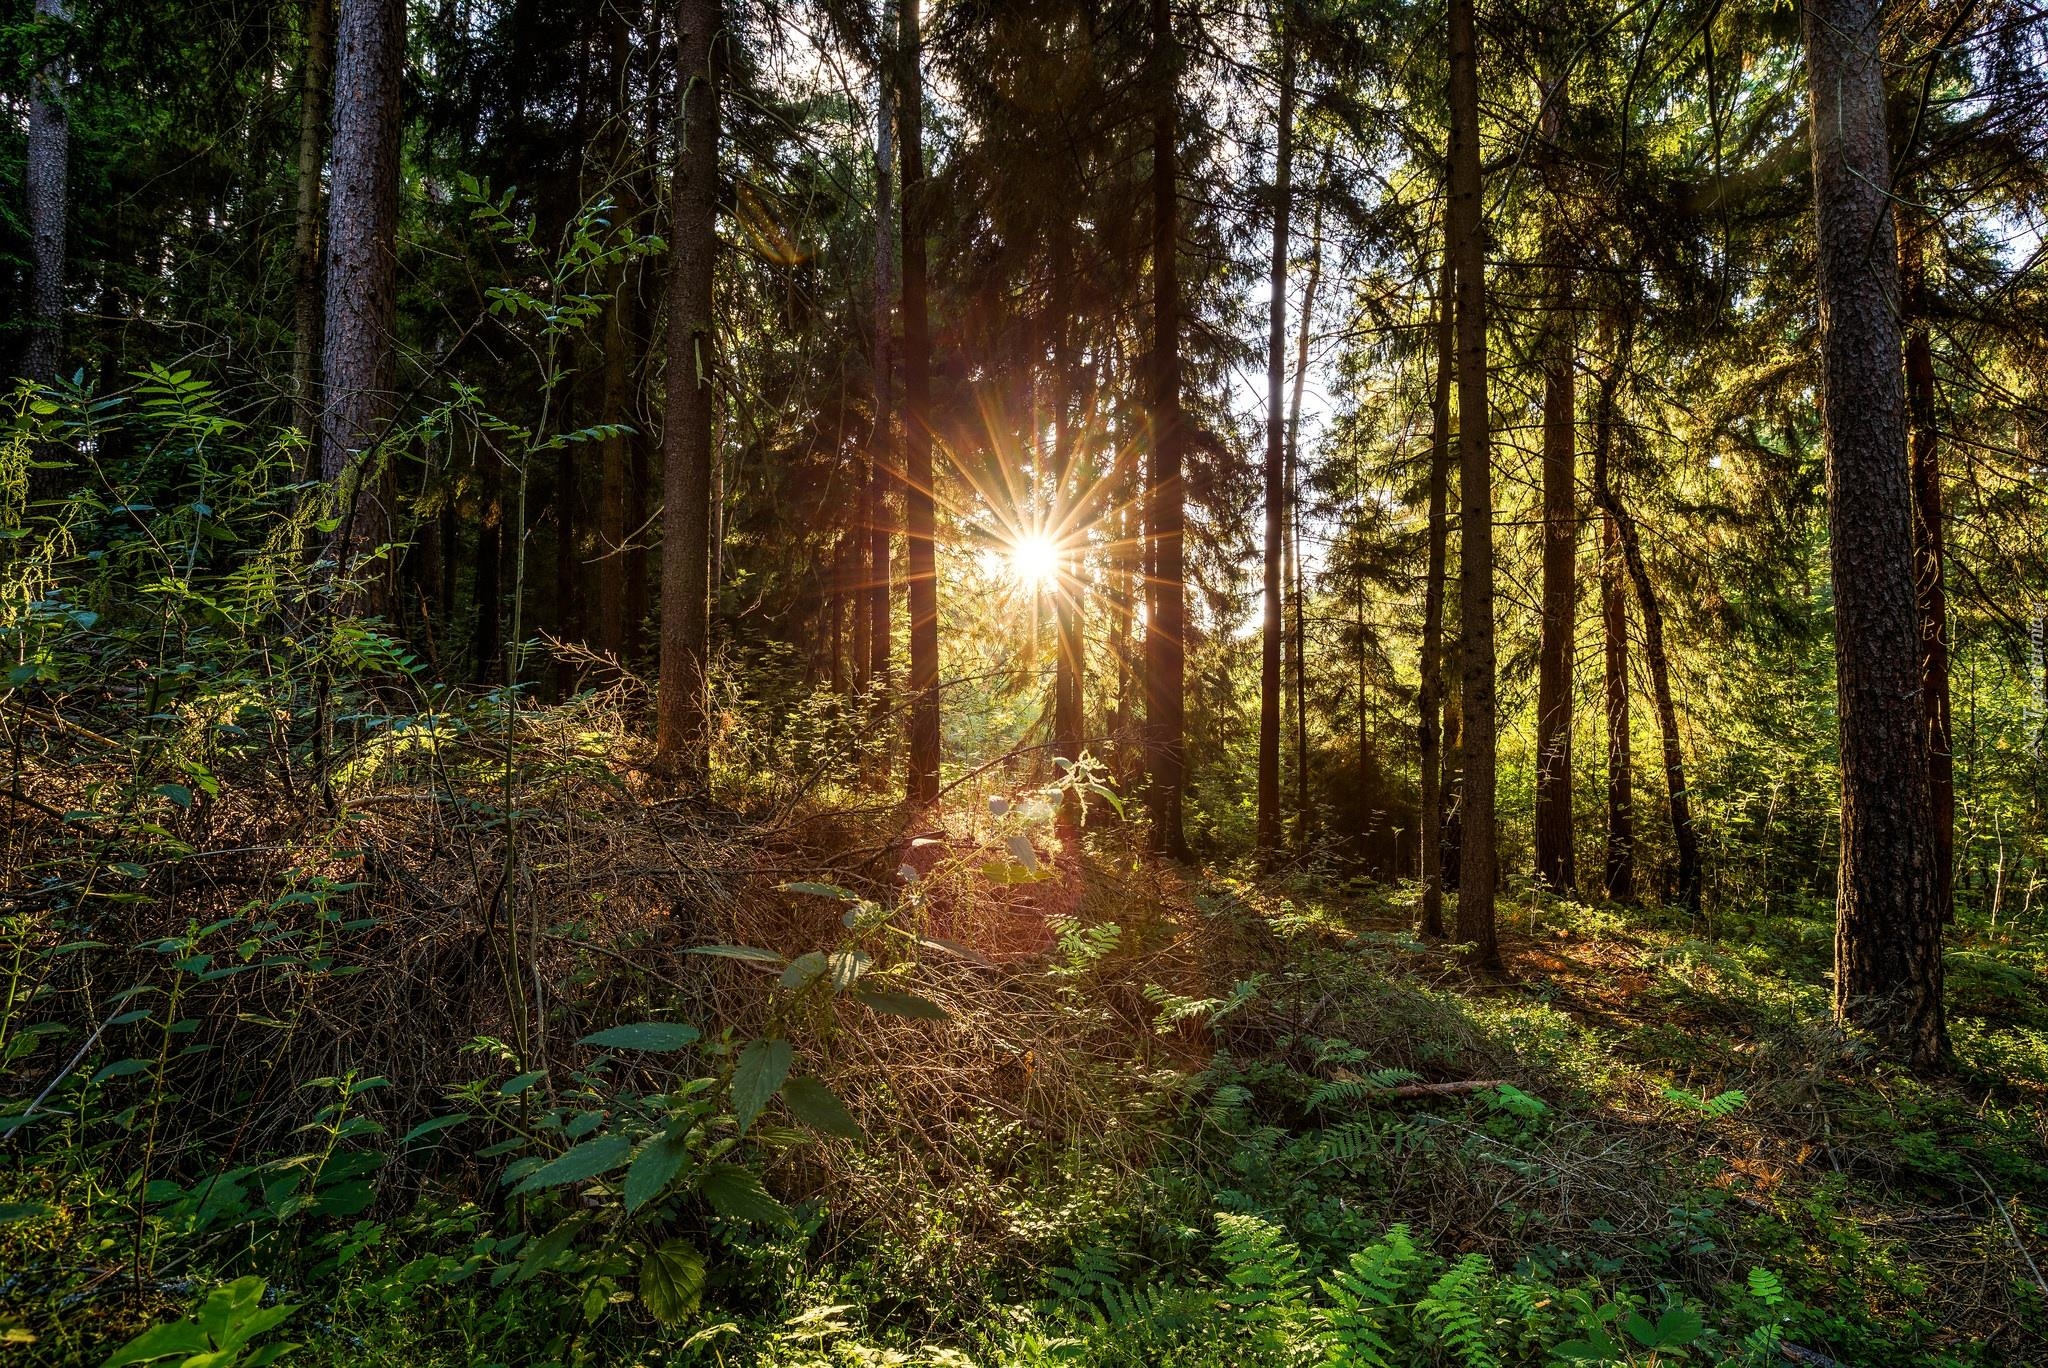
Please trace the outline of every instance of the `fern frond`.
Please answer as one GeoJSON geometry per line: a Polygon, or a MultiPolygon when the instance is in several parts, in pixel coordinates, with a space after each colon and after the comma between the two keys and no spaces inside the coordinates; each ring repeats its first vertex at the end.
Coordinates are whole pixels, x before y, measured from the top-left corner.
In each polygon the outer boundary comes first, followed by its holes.
{"type": "Polygon", "coordinates": [[[1260,1323],[1286,1322],[1299,1318],[1306,1308],[1308,1276],[1298,1251],[1278,1226],[1255,1215],[1225,1212],[1217,1214],[1219,1254],[1226,1267],[1226,1281],[1231,1289],[1224,1301],[1249,1321],[1260,1323]]]}
{"type": "Polygon", "coordinates": [[[1451,1351],[1466,1368],[1501,1368],[1493,1347],[1486,1305],[1493,1276],[1490,1261],[1479,1252],[1466,1255],[1436,1280],[1417,1304],[1417,1318],[1429,1326],[1437,1342],[1451,1351]]]}
{"type": "Polygon", "coordinates": [[[1401,1360],[1398,1344],[1404,1319],[1394,1309],[1409,1303],[1412,1286],[1429,1267],[1428,1256],[1414,1245],[1408,1226],[1396,1224],[1377,1241],[1353,1253],[1349,1261],[1320,1284],[1331,1305],[1324,1313],[1326,1362],[1332,1368],[1394,1368],[1401,1360]]]}

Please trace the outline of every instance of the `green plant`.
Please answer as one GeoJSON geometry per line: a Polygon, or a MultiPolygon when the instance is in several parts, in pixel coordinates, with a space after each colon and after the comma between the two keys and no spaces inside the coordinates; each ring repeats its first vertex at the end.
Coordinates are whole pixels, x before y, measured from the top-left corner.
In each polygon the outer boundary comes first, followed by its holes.
{"type": "Polygon", "coordinates": [[[259,1346],[254,1342],[280,1326],[298,1310],[296,1302],[262,1306],[266,1284],[262,1278],[249,1275],[210,1292],[192,1316],[148,1328],[106,1359],[101,1368],[125,1368],[129,1365],[176,1360],[175,1368],[264,1368],[300,1346],[278,1340],[259,1346]]]}

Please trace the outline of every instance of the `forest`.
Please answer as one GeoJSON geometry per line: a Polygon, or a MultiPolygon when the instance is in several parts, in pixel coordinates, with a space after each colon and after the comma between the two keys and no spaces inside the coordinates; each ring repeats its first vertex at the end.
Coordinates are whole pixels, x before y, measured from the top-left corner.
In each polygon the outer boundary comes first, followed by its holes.
{"type": "Polygon", "coordinates": [[[2048,13],[2038,0],[3,0],[0,50],[0,1365],[938,1368],[2048,1367],[2048,13]]]}

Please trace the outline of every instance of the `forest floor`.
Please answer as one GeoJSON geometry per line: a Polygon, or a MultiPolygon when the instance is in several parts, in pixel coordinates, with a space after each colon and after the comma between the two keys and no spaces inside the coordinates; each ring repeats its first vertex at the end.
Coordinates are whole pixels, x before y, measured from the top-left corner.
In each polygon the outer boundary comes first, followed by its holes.
{"type": "MultiPolygon", "coordinates": [[[[142,1329],[202,1325],[179,1317],[229,1277],[261,1277],[215,1309],[251,1345],[294,1341],[293,1363],[1055,1364],[1556,1363],[2048,1364],[2048,959],[2041,936],[1959,927],[1949,961],[1956,1064],[1926,1079],[1887,1066],[1827,1025],[1830,929],[1824,904],[1718,911],[1711,920],[1509,892],[1501,905],[1507,974],[1481,979],[1412,934],[1415,892],[1309,866],[1268,877],[1163,869],[1133,854],[1119,826],[1061,843],[1044,800],[999,794],[994,780],[955,794],[945,821],[910,838],[852,791],[798,807],[759,791],[751,817],[660,798],[605,763],[562,762],[522,806],[521,862],[505,861],[501,832],[449,796],[388,773],[337,822],[251,811],[180,838],[256,864],[209,870],[184,896],[241,907],[251,884],[293,890],[224,920],[129,939],[173,968],[129,1060],[90,1058],[9,1142],[0,1243],[0,1329],[39,1361],[97,1363],[142,1329]],[[690,1022],[703,1036],[681,1056],[642,1031],[623,1052],[586,1034],[632,1022],[690,1022]],[[657,1193],[617,1169],[666,1143],[682,1147],[657,1193]],[[776,1053],[789,1081],[775,1097],[748,1059],[776,1053]],[[180,1034],[217,1050],[179,1075],[180,1034]]],[[[16,1078],[48,1078],[73,1048],[34,1049],[9,1054],[16,1078]]]]}

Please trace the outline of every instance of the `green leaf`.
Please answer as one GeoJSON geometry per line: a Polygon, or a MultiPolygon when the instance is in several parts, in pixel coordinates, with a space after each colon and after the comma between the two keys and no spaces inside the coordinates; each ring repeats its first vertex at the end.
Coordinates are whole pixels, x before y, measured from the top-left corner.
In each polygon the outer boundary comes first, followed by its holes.
{"type": "Polygon", "coordinates": [[[190,789],[183,785],[167,783],[157,786],[155,792],[183,809],[189,809],[192,801],[192,794],[190,789]]]}
{"type": "Polygon", "coordinates": [[[864,951],[836,951],[827,958],[833,991],[842,993],[851,988],[866,971],[873,961],[864,951]]]}
{"type": "Polygon", "coordinates": [[[781,986],[786,989],[799,990],[826,973],[830,966],[826,955],[816,950],[804,954],[791,961],[781,977],[781,986]]]}
{"type": "Polygon", "coordinates": [[[755,1039],[744,1048],[736,1067],[731,1086],[732,1101],[739,1128],[744,1133],[778,1089],[782,1087],[793,1058],[793,1046],[786,1039],[755,1039]]]}
{"type": "Polygon", "coordinates": [[[44,1218],[55,1214],[54,1208],[40,1202],[0,1202],[0,1226],[18,1221],[44,1218]]]}
{"type": "Polygon", "coordinates": [[[778,885],[779,890],[789,893],[817,896],[844,901],[853,901],[858,899],[858,895],[842,887],[818,882],[798,881],[778,885]]]}
{"type": "Polygon", "coordinates": [[[782,1086],[782,1097],[789,1109],[800,1121],[818,1131],[841,1138],[858,1139],[863,1133],[840,1099],[816,1078],[800,1076],[788,1079],[782,1086]]]}
{"type": "Polygon", "coordinates": [[[857,1000],[876,1011],[909,1018],[939,1020],[948,1018],[950,1014],[944,1007],[919,995],[882,989],[855,988],[851,995],[857,1000]]]}
{"type": "Polygon", "coordinates": [[[630,1215],[660,1195],[674,1179],[688,1156],[688,1146],[682,1137],[661,1135],[648,1142],[634,1160],[626,1175],[623,1192],[626,1212],[630,1215]]]}
{"type": "Polygon", "coordinates": [[[603,1136],[577,1145],[531,1174],[513,1190],[516,1195],[588,1180],[625,1164],[631,1155],[632,1141],[625,1136],[603,1136]]]}
{"type": "Polygon", "coordinates": [[[539,1239],[529,1243],[520,1251],[518,1272],[510,1280],[515,1285],[525,1282],[547,1270],[571,1244],[586,1222],[586,1215],[577,1212],[565,1219],[539,1239]]]}
{"type": "Polygon", "coordinates": [[[531,1071],[516,1076],[506,1081],[500,1088],[501,1095],[515,1096],[521,1093],[546,1076],[544,1071],[531,1071]]]}
{"type": "Polygon", "coordinates": [[[173,1323],[154,1326],[137,1336],[103,1362],[102,1368],[123,1368],[127,1365],[144,1363],[176,1355],[191,1355],[205,1352],[209,1347],[205,1336],[200,1327],[192,1321],[182,1320],[173,1323]]]}
{"type": "Polygon", "coordinates": [[[401,1145],[408,1145],[419,1139],[452,1128],[465,1122],[471,1118],[470,1114],[462,1113],[436,1117],[420,1123],[407,1132],[401,1139],[401,1145]]]}
{"type": "Polygon", "coordinates": [[[705,1260],[697,1250],[685,1241],[672,1240],[648,1252],[641,1265],[639,1295],[649,1312],[664,1325],[677,1324],[695,1312],[700,1303],[706,1276],[705,1260]]]}
{"type": "Polygon", "coordinates": [[[717,944],[687,948],[684,953],[703,955],[736,960],[744,962],[780,965],[785,962],[784,957],[772,951],[746,946],[717,944]]]}
{"type": "Polygon", "coordinates": [[[681,1050],[699,1039],[700,1033],[697,1028],[683,1023],[643,1022],[616,1026],[584,1037],[579,1044],[609,1049],[621,1049],[656,1052],[681,1050]]]}
{"type": "Polygon", "coordinates": [[[713,1210],[724,1216],[758,1225],[785,1226],[792,1220],[788,1209],[767,1192],[759,1175],[749,1168],[734,1164],[715,1164],[706,1169],[699,1189],[713,1210]]]}

